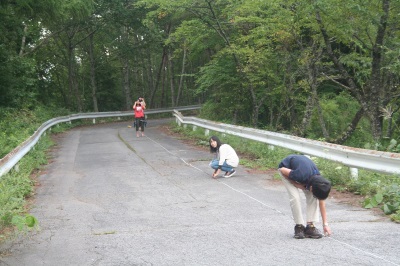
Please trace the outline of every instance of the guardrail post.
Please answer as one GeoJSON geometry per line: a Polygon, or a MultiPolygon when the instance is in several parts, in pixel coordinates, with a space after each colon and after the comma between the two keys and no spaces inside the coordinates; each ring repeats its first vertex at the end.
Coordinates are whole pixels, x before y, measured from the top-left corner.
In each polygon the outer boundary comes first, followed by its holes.
{"type": "Polygon", "coordinates": [[[205,129],[205,136],[209,136],[210,132],[209,129],[205,129]]]}
{"type": "Polygon", "coordinates": [[[197,126],[194,125],[193,127],[193,131],[196,131],[197,130],[197,126]]]}
{"type": "Polygon", "coordinates": [[[351,176],[352,179],[357,180],[358,178],[358,169],[356,168],[350,168],[350,172],[351,176]]]}
{"type": "Polygon", "coordinates": [[[96,124],[96,119],[94,117],[93,122],[93,124],[96,124]]]}
{"type": "Polygon", "coordinates": [[[184,128],[186,129],[187,128],[187,124],[184,124],[184,128]]]}

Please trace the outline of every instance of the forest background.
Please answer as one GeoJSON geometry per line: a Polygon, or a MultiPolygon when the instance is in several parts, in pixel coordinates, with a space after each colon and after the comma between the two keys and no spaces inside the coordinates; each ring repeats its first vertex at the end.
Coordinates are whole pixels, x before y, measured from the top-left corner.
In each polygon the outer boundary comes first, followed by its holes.
{"type": "Polygon", "coordinates": [[[1,0],[0,6],[0,159],[28,137],[45,121],[56,116],[81,112],[118,111],[132,110],[133,101],[139,97],[145,97],[148,108],[158,108],[202,104],[201,117],[212,120],[247,126],[350,146],[394,152],[400,152],[399,140],[400,136],[400,1],[386,0],[323,0],[303,1],[281,0],[97,0],[44,1],[26,0],[1,0]]]}

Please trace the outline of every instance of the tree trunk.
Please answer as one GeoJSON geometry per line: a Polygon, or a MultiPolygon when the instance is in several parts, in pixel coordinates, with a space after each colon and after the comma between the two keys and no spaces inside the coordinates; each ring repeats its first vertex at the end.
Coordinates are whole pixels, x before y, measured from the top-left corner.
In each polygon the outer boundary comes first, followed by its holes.
{"type": "Polygon", "coordinates": [[[183,84],[184,80],[185,68],[187,52],[187,50],[184,43],[183,52],[183,56],[182,63],[181,74],[179,83],[178,90],[175,103],[177,107],[178,105],[179,107],[179,102],[182,91],[183,84]]]}
{"type": "Polygon", "coordinates": [[[319,99],[317,97],[316,101],[316,105],[318,110],[318,118],[324,138],[327,139],[329,139],[329,133],[326,127],[326,126],[323,115],[323,111],[319,103],[319,99]]]}
{"type": "Polygon", "coordinates": [[[169,50],[168,55],[169,75],[170,86],[171,96],[171,103],[172,107],[175,107],[175,86],[174,69],[174,64],[169,50]]]}
{"type": "Polygon", "coordinates": [[[316,12],[316,19],[325,43],[327,53],[338,70],[340,74],[347,84],[342,86],[349,90],[355,97],[363,109],[366,116],[369,120],[371,124],[371,132],[375,141],[378,143],[382,136],[382,124],[380,114],[380,108],[382,105],[382,99],[384,90],[381,78],[382,68],[381,70],[382,51],[383,43],[386,31],[390,0],[382,0],[382,7],[383,11],[377,31],[374,44],[372,50],[372,59],[371,76],[369,81],[364,88],[360,88],[355,84],[357,84],[335,54],[334,54],[327,31],[324,26],[318,9],[316,12]]]}
{"type": "Polygon", "coordinates": [[[81,99],[76,79],[76,65],[75,58],[74,47],[72,44],[72,40],[73,39],[69,38],[68,53],[68,77],[70,93],[75,96],[76,104],[76,105],[78,112],[82,112],[82,106],[81,99]]]}
{"type": "Polygon", "coordinates": [[[23,35],[22,37],[20,50],[19,55],[20,57],[23,56],[25,49],[26,44],[26,40],[27,30],[28,27],[25,23],[24,28],[23,35]]]}
{"type": "Polygon", "coordinates": [[[329,139],[329,134],[326,128],[325,122],[323,118],[323,112],[321,107],[319,103],[318,90],[319,82],[317,78],[319,75],[319,70],[318,66],[316,62],[320,61],[321,56],[321,52],[315,42],[314,42],[306,46],[311,47],[311,56],[307,60],[305,64],[307,75],[307,82],[309,85],[311,93],[307,101],[305,115],[304,115],[300,129],[300,133],[303,138],[306,134],[307,129],[310,124],[312,117],[313,112],[317,107],[317,113],[319,124],[325,139],[329,139]]]}
{"type": "Polygon", "coordinates": [[[91,33],[89,39],[89,48],[90,68],[90,76],[92,91],[92,96],[93,106],[94,112],[98,112],[97,91],[96,80],[95,73],[95,69],[94,50],[93,37],[93,33],[91,33]]]}
{"type": "Polygon", "coordinates": [[[344,131],[340,137],[335,139],[329,140],[329,142],[339,144],[343,144],[352,134],[355,130],[364,113],[364,109],[362,108],[361,107],[354,117],[352,121],[349,125],[346,131],[344,131]]]}
{"type": "Polygon", "coordinates": [[[123,83],[123,87],[125,98],[125,109],[127,110],[131,110],[132,108],[132,101],[130,91],[130,78],[129,80],[130,69],[128,60],[125,56],[123,59],[122,57],[123,63],[123,78],[124,82],[123,83]]]}
{"type": "Polygon", "coordinates": [[[168,68],[164,67],[164,65],[167,63],[165,62],[166,58],[164,56],[162,60],[163,64],[163,67],[160,69],[161,77],[161,83],[162,81],[161,88],[161,106],[165,106],[164,102],[165,88],[165,83],[167,79],[168,75],[168,68]]]}
{"type": "Polygon", "coordinates": [[[380,110],[382,102],[382,98],[384,97],[384,90],[381,77],[382,73],[381,67],[382,55],[382,48],[384,44],[384,38],[386,33],[387,23],[388,18],[389,14],[390,0],[382,0],[382,7],[383,13],[380,20],[374,45],[372,49],[372,63],[370,85],[370,94],[369,101],[370,103],[367,115],[368,115],[371,122],[372,128],[372,133],[375,140],[378,143],[382,136],[382,122],[380,110]]]}
{"type": "Polygon", "coordinates": [[[305,110],[301,125],[298,130],[299,132],[295,135],[298,135],[302,137],[305,137],[306,135],[306,131],[309,125],[311,120],[312,114],[314,108],[314,104],[313,95],[309,95],[309,97],[308,97],[305,110]]]}
{"type": "Polygon", "coordinates": [[[159,69],[157,73],[157,77],[156,82],[154,88],[151,89],[151,98],[150,96],[151,102],[151,107],[155,107],[155,98],[156,92],[159,86],[159,83],[164,81],[161,79],[165,78],[163,76],[165,70],[166,62],[166,56],[167,56],[166,52],[166,48],[164,48],[163,51],[160,64],[159,69]]]}
{"type": "MultiPolygon", "coordinates": [[[[123,94],[125,97],[125,110],[132,110],[132,105],[133,105],[131,93],[130,82],[130,72],[129,59],[127,56],[121,55],[122,66],[123,84],[123,94]]],[[[123,42],[122,46],[123,45],[127,45],[127,44],[129,40],[129,29],[127,26],[123,26],[122,30],[123,34],[122,38],[123,42]]]]}

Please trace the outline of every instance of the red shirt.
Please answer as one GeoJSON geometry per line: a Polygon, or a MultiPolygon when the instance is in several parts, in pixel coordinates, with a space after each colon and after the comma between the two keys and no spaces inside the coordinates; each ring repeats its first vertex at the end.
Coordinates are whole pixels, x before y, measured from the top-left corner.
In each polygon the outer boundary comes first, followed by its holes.
{"type": "Polygon", "coordinates": [[[144,117],[144,108],[142,106],[138,105],[137,105],[133,108],[134,110],[135,119],[136,118],[140,118],[144,117]]]}

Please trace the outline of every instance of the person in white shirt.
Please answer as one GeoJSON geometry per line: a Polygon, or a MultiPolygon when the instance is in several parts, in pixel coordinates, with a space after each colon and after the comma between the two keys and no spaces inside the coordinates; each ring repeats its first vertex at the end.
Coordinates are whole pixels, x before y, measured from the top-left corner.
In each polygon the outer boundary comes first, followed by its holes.
{"type": "Polygon", "coordinates": [[[239,161],[239,157],[235,151],[230,145],[226,144],[222,144],[218,137],[213,136],[209,139],[210,151],[211,153],[215,153],[215,159],[211,161],[210,166],[215,170],[211,177],[217,178],[221,171],[225,172],[224,177],[229,177],[233,176],[236,172],[234,168],[238,167],[239,161]]]}

